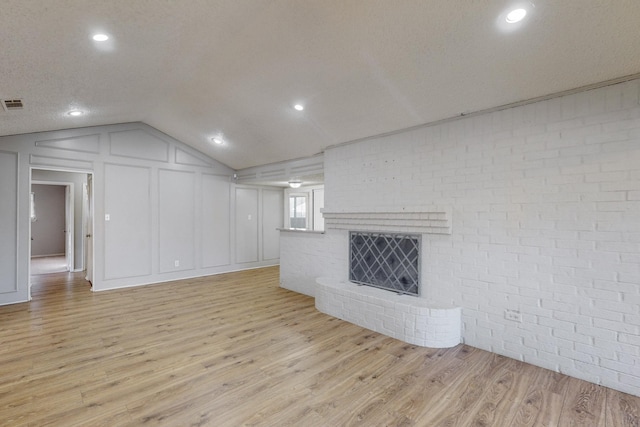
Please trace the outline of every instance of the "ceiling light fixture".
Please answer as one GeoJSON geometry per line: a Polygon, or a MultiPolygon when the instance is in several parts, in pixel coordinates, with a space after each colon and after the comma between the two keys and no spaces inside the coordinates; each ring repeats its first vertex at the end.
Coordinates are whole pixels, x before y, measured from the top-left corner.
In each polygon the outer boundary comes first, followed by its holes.
{"type": "Polygon", "coordinates": [[[507,14],[506,19],[505,17],[506,22],[511,24],[519,22],[523,19],[524,19],[527,14],[527,10],[522,8],[518,8],[513,10],[507,14]]]}
{"type": "Polygon", "coordinates": [[[299,188],[302,184],[303,183],[299,180],[292,180],[288,182],[288,183],[290,187],[296,189],[294,188],[299,188]]]}
{"type": "Polygon", "coordinates": [[[220,145],[224,142],[222,138],[218,137],[215,137],[211,138],[211,141],[218,145],[220,145]]]}
{"type": "Polygon", "coordinates": [[[109,39],[109,36],[105,34],[96,34],[94,35],[93,35],[92,39],[95,41],[101,42],[106,41],[109,39]]]}
{"type": "Polygon", "coordinates": [[[83,112],[79,110],[72,110],[67,113],[67,115],[76,117],[79,116],[83,115],[83,112]]]}
{"type": "Polygon", "coordinates": [[[300,104],[295,104],[294,107],[294,109],[298,111],[302,111],[304,110],[304,106],[300,104]]]}

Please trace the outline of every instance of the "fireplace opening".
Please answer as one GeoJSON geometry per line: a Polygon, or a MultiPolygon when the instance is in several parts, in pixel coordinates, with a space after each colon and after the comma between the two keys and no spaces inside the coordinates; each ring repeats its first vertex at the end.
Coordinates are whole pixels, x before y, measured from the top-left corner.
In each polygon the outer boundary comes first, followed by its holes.
{"type": "Polygon", "coordinates": [[[350,235],[349,266],[349,280],[354,283],[376,287],[402,294],[420,296],[420,258],[421,236],[412,234],[399,234],[360,232],[351,231],[350,235]]]}

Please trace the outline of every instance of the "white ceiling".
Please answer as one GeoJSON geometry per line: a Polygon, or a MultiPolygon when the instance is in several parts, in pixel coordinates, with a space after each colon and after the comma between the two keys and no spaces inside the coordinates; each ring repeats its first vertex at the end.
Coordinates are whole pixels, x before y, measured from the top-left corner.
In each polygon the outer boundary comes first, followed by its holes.
{"type": "Polygon", "coordinates": [[[109,0],[1,0],[0,11],[0,99],[23,98],[26,107],[20,111],[0,112],[0,135],[134,121],[143,121],[236,169],[313,155],[335,144],[562,91],[640,72],[640,0],[538,0],[524,21],[507,30],[500,17],[511,4],[523,2],[504,0],[463,1],[409,0],[109,0]],[[90,38],[96,32],[106,32],[112,38],[100,46],[90,38]],[[216,147],[208,140],[221,131],[227,143],[216,147]],[[73,107],[87,112],[78,119],[65,115],[73,107]],[[307,106],[301,114],[290,107],[297,101],[307,106]]]}

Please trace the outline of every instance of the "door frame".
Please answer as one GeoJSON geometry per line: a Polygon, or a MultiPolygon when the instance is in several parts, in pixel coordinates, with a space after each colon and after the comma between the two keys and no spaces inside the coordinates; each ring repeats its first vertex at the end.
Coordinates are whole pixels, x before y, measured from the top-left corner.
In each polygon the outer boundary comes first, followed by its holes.
{"type": "Polygon", "coordinates": [[[84,260],[83,264],[85,272],[85,278],[91,285],[93,288],[93,277],[95,269],[94,258],[95,251],[94,250],[94,185],[93,181],[94,175],[91,173],[87,173],[87,181],[83,189],[83,207],[82,211],[83,233],[83,252],[84,260]]]}
{"type": "MultiPolygon", "coordinates": [[[[31,166],[29,169],[29,181],[28,190],[31,194],[32,184],[56,185],[65,186],[65,227],[71,231],[65,234],[65,257],[70,272],[88,270],[87,264],[91,262],[90,271],[94,271],[94,262],[93,258],[87,260],[87,251],[94,253],[94,247],[93,238],[87,239],[87,235],[94,236],[94,228],[93,221],[88,222],[87,218],[90,214],[85,208],[83,202],[82,217],[82,232],[84,236],[81,252],[82,261],[80,270],[74,269],[75,259],[75,216],[74,212],[75,204],[75,183],[66,181],[45,181],[33,179],[33,171],[37,170],[78,174],[83,175],[87,175],[87,182],[92,181],[95,173],[91,170],[68,169],[45,167],[31,166]],[[90,244],[91,248],[87,248],[90,244]]],[[[31,278],[31,237],[32,233],[31,226],[31,221],[29,217],[28,250],[29,255],[28,272],[28,277],[31,278]]],[[[88,209],[93,213],[94,201],[93,190],[89,194],[88,209]]],[[[31,300],[31,280],[29,280],[28,300],[31,300]]],[[[93,282],[87,277],[87,281],[93,282]]],[[[26,212],[29,216],[31,212],[26,212]]]]}

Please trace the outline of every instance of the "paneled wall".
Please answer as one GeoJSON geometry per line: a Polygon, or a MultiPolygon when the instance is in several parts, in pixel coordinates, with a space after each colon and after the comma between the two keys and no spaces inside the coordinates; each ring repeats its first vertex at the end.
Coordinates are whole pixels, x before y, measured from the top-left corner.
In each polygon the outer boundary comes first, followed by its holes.
{"type": "Polygon", "coordinates": [[[279,263],[279,255],[280,249],[279,242],[280,238],[278,229],[283,227],[283,212],[284,206],[282,189],[265,189],[237,186],[236,191],[236,214],[235,221],[236,243],[236,263],[243,264],[254,262],[258,259],[266,262],[270,261],[279,263]]]}
{"type": "Polygon", "coordinates": [[[236,262],[241,263],[256,262],[258,257],[258,190],[249,188],[236,188],[235,192],[236,198],[236,215],[235,219],[236,227],[236,262]]]}
{"type": "Polygon", "coordinates": [[[282,192],[271,187],[236,186],[233,179],[234,171],[222,164],[142,123],[125,124],[0,137],[0,224],[0,304],[26,301],[29,297],[29,209],[30,175],[32,167],[93,174],[94,250],[94,290],[118,288],[277,264],[272,217],[283,217],[283,206],[271,192],[282,192]]]}
{"type": "Polygon", "coordinates": [[[230,212],[231,200],[230,187],[227,181],[218,176],[210,174],[203,174],[202,179],[201,200],[203,217],[212,219],[210,221],[204,222],[201,231],[201,263],[204,268],[224,266],[231,263],[231,223],[230,212]]]}
{"type": "Polygon", "coordinates": [[[161,273],[183,270],[190,270],[196,267],[195,229],[196,225],[195,211],[195,176],[193,172],[165,170],[159,170],[159,207],[158,211],[159,219],[159,269],[161,273]]]}
{"type": "MultiPolygon", "coordinates": [[[[104,199],[104,279],[109,280],[142,276],[148,276],[152,274],[152,241],[151,168],[125,165],[106,164],[104,168],[104,180],[105,184],[104,199]]],[[[102,223],[103,216],[96,213],[95,221],[102,223]]]]}
{"type": "MultiPolygon", "coordinates": [[[[18,255],[17,251],[18,237],[18,219],[19,161],[19,152],[3,151],[0,144],[0,190],[0,220],[0,275],[0,296],[7,295],[18,300],[24,300],[26,296],[26,289],[18,289],[17,285],[18,269],[18,255]]],[[[27,251],[25,256],[30,257],[27,251]]],[[[26,191],[30,191],[28,186],[26,191]]]]}

